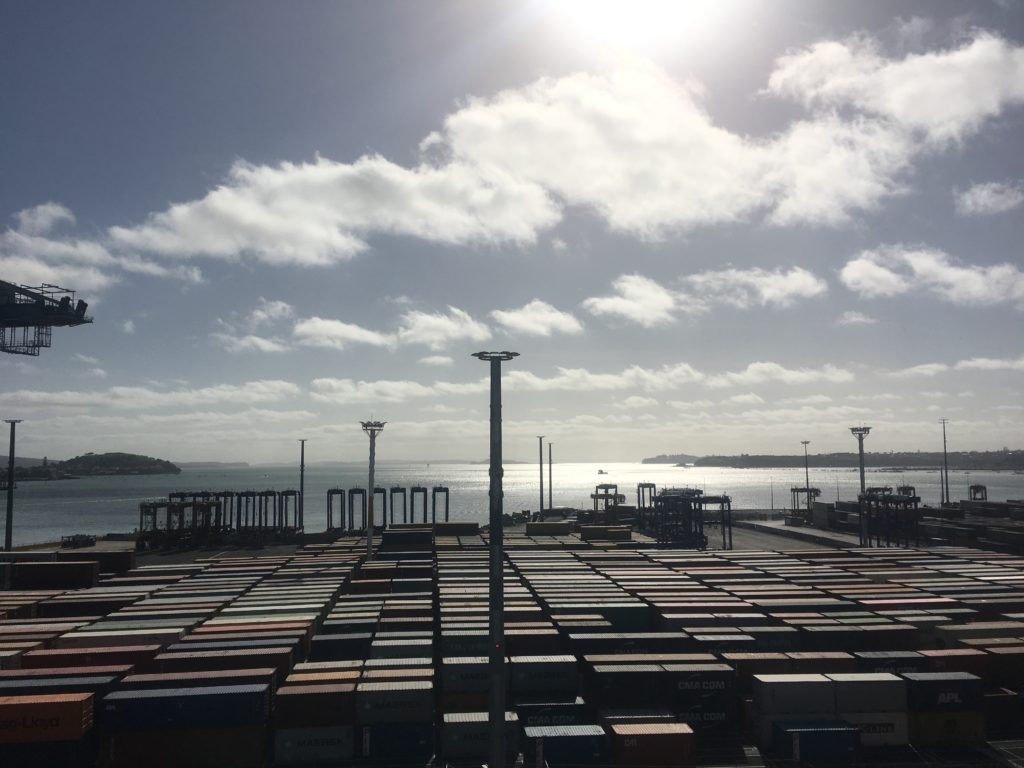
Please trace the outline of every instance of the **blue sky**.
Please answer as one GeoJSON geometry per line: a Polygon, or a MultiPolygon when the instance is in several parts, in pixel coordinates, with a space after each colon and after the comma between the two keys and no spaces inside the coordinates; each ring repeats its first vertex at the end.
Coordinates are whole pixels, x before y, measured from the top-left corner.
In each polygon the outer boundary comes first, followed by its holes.
{"type": "Polygon", "coordinates": [[[1024,307],[1024,4],[928,2],[473,2],[273,3],[247,2],[4,3],[0,10],[0,79],[5,96],[0,147],[0,279],[65,285],[90,302],[94,325],[55,332],[53,348],[37,358],[0,358],[0,413],[23,420],[18,453],[61,457],[89,450],[128,450],[180,460],[292,461],[296,437],[308,437],[310,460],[360,459],[366,452],[358,421],[371,415],[390,422],[380,445],[381,458],[483,458],[487,449],[486,368],[469,355],[484,348],[519,351],[505,374],[506,456],[531,460],[539,433],[554,439],[564,460],[627,460],[660,453],[794,452],[855,449],[847,426],[871,424],[871,450],[936,449],[945,416],[954,449],[1017,448],[1024,423],[1022,314],[1024,307]]]}

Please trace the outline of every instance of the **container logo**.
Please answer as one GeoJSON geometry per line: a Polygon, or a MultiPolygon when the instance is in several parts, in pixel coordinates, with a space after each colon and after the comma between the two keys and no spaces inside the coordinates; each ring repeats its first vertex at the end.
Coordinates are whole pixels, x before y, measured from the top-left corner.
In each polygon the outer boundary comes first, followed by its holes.
{"type": "Polygon", "coordinates": [[[962,704],[963,702],[959,693],[954,691],[949,692],[942,692],[938,694],[938,704],[942,705],[951,704],[962,704]]]}
{"type": "Polygon", "coordinates": [[[725,690],[727,686],[725,681],[706,680],[702,681],[679,681],[676,689],[684,691],[715,690],[725,690]]]}
{"type": "Polygon", "coordinates": [[[27,730],[36,730],[47,731],[52,728],[60,728],[60,717],[45,718],[28,716],[24,716],[20,718],[0,719],[0,731],[27,730]]]}

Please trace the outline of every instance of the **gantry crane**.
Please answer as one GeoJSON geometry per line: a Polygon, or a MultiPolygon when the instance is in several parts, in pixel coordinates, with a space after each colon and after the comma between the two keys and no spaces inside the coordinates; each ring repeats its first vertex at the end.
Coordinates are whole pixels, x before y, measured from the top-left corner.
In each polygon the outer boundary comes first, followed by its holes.
{"type": "Polygon", "coordinates": [[[71,327],[93,322],[92,317],[86,317],[87,303],[80,299],[76,301],[75,292],[55,285],[46,284],[36,287],[24,286],[0,280],[0,352],[34,356],[38,356],[41,349],[51,347],[52,327],[71,327]]]}

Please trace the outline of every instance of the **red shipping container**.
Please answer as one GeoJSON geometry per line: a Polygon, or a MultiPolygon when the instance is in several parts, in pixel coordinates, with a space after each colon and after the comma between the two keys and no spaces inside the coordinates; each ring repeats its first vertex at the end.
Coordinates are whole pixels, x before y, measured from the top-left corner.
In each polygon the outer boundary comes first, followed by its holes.
{"type": "Polygon", "coordinates": [[[695,745],[695,736],[690,726],[682,723],[650,723],[646,724],[617,724],[611,726],[613,763],[624,768],[636,766],[650,766],[686,768],[694,765],[695,745]]]}
{"type": "Polygon", "coordinates": [[[0,744],[74,741],[82,738],[93,726],[93,694],[89,693],[40,695],[0,697],[0,744]]]}

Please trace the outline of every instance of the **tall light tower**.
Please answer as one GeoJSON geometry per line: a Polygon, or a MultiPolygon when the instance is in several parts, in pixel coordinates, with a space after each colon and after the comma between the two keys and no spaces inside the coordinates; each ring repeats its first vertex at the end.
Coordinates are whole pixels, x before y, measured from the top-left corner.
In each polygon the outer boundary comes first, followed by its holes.
{"type": "Polygon", "coordinates": [[[552,468],[552,444],[550,441],[548,444],[548,507],[549,511],[553,509],[553,503],[552,499],[553,493],[552,468]]]}
{"type": "Polygon", "coordinates": [[[539,452],[539,503],[540,519],[543,519],[544,505],[544,472],[543,449],[543,435],[538,436],[539,452]]]}
{"type": "Polygon", "coordinates": [[[949,475],[947,446],[946,425],[948,421],[947,417],[939,420],[942,425],[943,437],[943,478],[940,479],[940,490],[942,498],[941,504],[946,504],[951,503],[951,499],[949,487],[949,475]]]}
{"type": "Polygon", "coordinates": [[[804,440],[800,442],[803,445],[805,458],[805,487],[806,505],[809,519],[812,511],[811,492],[809,482],[809,474],[808,451],[807,447],[810,442],[809,440],[804,440]]]}
{"type": "Polygon", "coordinates": [[[11,551],[13,542],[13,516],[15,473],[15,447],[16,425],[22,420],[10,419],[4,421],[10,425],[9,460],[8,465],[6,511],[5,546],[5,551],[11,551]]]}
{"type": "Polygon", "coordinates": [[[361,422],[362,429],[370,437],[369,460],[369,499],[367,521],[367,561],[372,560],[373,550],[373,542],[375,486],[375,443],[377,435],[383,430],[386,422],[374,421],[361,422]]]}
{"type": "Polygon", "coordinates": [[[859,447],[859,462],[860,484],[860,493],[864,494],[866,489],[865,482],[865,468],[864,439],[871,430],[871,426],[850,427],[851,433],[857,438],[859,447]]]}
{"type": "Polygon", "coordinates": [[[300,445],[300,484],[298,506],[298,516],[297,527],[301,528],[304,527],[304,484],[305,462],[304,458],[305,448],[305,443],[308,439],[299,439],[300,445]]]}
{"type": "Polygon", "coordinates": [[[501,362],[513,359],[518,352],[474,352],[474,357],[490,363],[490,442],[489,539],[490,560],[489,619],[489,675],[490,679],[488,717],[490,736],[488,768],[502,768],[505,762],[505,712],[506,692],[505,677],[503,541],[502,509],[503,505],[502,475],[501,386],[501,362]]]}

